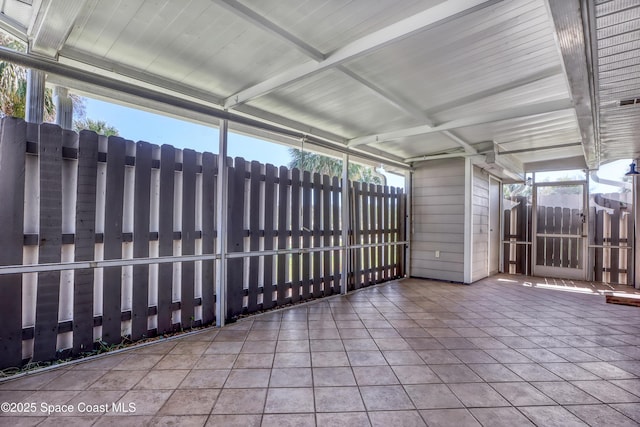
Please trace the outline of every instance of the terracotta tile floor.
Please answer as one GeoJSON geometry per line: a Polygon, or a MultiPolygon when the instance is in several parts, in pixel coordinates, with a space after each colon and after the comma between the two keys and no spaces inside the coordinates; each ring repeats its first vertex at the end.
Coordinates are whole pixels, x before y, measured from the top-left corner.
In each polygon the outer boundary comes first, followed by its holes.
{"type": "Polygon", "coordinates": [[[617,426],[640,425],[640,308],[606,304],[602,293],[612,287],[576,282],[501,275],[468,286],[414,279],[390,283],[351,294],[250,318],[219,330],[213,329],[0,383],[0,402],[35,403],[35,412],[21,415],[2,413],[0,425],[72,425],[297,426],[478,426],[572,425],[617,426]],[[75,412],[46,414],[44,405],[66,405],[75,412]]]}

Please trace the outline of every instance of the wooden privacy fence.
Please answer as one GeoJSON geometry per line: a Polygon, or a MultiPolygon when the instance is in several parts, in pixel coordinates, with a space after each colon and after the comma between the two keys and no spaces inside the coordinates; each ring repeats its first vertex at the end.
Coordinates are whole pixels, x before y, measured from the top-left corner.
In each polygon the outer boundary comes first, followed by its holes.
{"type": "MultiPolygon", "coordinates": [[[[132,341],[211,323],[215,322],[215,268],[220,256],[216,251],[218,158],[214,154],[96,135],[84,130],[79,135],[50,124],[35,125],[11,118],[3,118],[0,133],[0,284],[0,369],[33,361],[43,361],[91,351],[99,340],[108,344],[120,343],[124,336],[132,341]]],[[[228,209],[226,264],[226,317],[230,322],[237,316],[340,292],[342,259],[341,183],[340,179],[237,159],[228,159],[228,209]]],[[[352,246],[348,274],[350,289],[403,276],[404,242],[404,193],[394,188],[349,183],[351,216],[348,233],[352,246]]]]}
{"type": "MultiPolygon", "coordinates": [[[[589,256],[586,267],[593,270],[593,280],[616,284],[631,284],[633,264],[632,259],[633,254],[631,240],[633,225],[632,211],[627,204],[594,194],[593,206],[589,209],[589,256]]],[[[559,237],[538,237],[536,254],[531,253],[532,206],[527,204],[527,197],[516,197],[513,201],[517,203],[513,208],[504,210],[504,271],[513,274],[531,274],[531,264],[533,256],[539,265],[576,268],[582,255],[581,238],[559,237]]],[[[582,224],[582,217],[578,209],[538,206],[537,211],[537,231],[542,234],[571,234],[580,235],[582,224]]]]}

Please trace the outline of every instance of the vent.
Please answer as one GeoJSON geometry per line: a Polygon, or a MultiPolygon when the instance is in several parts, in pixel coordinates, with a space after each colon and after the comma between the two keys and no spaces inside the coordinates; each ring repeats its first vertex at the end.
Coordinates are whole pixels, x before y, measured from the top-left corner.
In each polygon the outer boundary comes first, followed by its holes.
{"type": "Polygon", "coordinates": [[[632,98],[630,99],[622,100],[619,102],[619,106],[625,106],[637,104],[640,104],[640,98],[632,98]]]}

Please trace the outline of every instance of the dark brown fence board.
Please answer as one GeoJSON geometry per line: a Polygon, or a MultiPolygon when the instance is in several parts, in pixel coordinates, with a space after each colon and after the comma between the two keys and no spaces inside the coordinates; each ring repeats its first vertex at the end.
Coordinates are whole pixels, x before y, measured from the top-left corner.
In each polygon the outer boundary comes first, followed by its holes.
{"type": "MultiPolygon", "coordinates": [[[[545,242],[545,260],[544,265],[549,266],[554,266],[554,238],[548,238],[544,238],[545,242]]],[[[555,228],[554,219],[554,207],[546,207],[545,212],[545,233],[554,233],[555,228]]]]}
{"type": "MultiPolygon", "coordinates": [[[[569,238],[562,238],[561,265],[563,267],[570,267],[570,256],[569,247],[573,239],[569,238]]],[[[570,234],[571,210],[568,208],[562,208],[562,215],[561,219],[562,225],[562,234],[570,234]]]]}
{"type": "MultiPolygon", "coordinates": [[[[376,243],[381,243],[383,240],[384,230],[383,200],[382,185],[376,185],[376,219],[375,223],[376,237],[376,243]]],[[[382,246],[377,246],[376,272],[377,282],[384,280],[384,269],[385,263],[384,254],[384,250],[382,246]]]]}
{"type": "MultiPolygon", "coordinates": [[[[244,220],[245,212],[244,208],[245,196],[246,164],[245,160],[240,157],[235,157],[234,167],[229,169],[228,210],[228,232],[227,230],[228,253],[244,252],[244,220]]],[[[227,319],[232,319],[242,313],[243,297],[244,293],[243,288],[244,259],[241,258],[227,259],[227,319]]]]}
{"type": "MultiPolygon", "coordinates": [[[[160,182],[159,209],[159,256],[173,256],[174,219],[175,154],[175,148],[169,145],[162,145],[160,156],[160,182]]],[[[173,264],[167,263],[158,264],[158,307],[157,316],[158,334],[162,334],[172,330],[172,310],[173,264]]]]}
{"type": "MultiPolygon", "coordinates": [[[[195,219],[196,185],[197,157],[196,151],[189,149],[183,149],[182,184],[182,223],[181,225],[182,255],[195,255],[195,219]]],[[[194,315],[194,309],[195,265],[194,261],[181,262],[181,324],[183,328],[191,328],[195,320],[194,315]]]]}
{"type": "MultiPolygon", "coordinates": [[[[126,144],[124,139],[117,137],[109,137],[107,155],[106,190],[104,237],[104,259],[122,259],[122,233],[126,144]]],[[[118,344],[121,340],[121,290],[122,267],[106,267],[103,273],[103,307],[102,340],[110,344],[118,344]]]]}
{"type": "MultiPolygon", "coordinates": [[[[322,216],[323,246],[327,247],[331,247],[331,225],[330,221],[331,217],[331,188],[330,177],[327,175],[322,175],[322,216]]],[[[331,251],[325,251],[322,253],[323,265],[323,284],[325,295],[329,295],[333,293],[333,288],[331,280],[331,251]]]]}
{"type": "MultiPolygon", "coordinates": [[[[511,229],[511,216],[512,212],[511,208],[503,211],[503,240],[506,242],[510,241],[511,229]]],[[[511,262],[510,250],[511,244],[505,243],[503,246],[503,272],[507,273],[511,273],[510,268],[510,260],[511,262]]]]}
{"type": "MultiPolygon", "coordinates": [[[[561,244],[562,238],[557,237],[553,239],[553,266],[561,267],[561,244]]],[[[562,217],[562,207],[553,207],[553,218],[554,224],[553,233],[558,234],[562,232],[562,223],[561,225],[562,217]]]]}
{"type": "MultiPolygon", "coordinates": [[[[202,250],[202,254],[211,254],[215,253],[214,239],[215,223],[215,203],[217,188],[216,168],[218,157],[219,156],[206,152],[202,154],[202,250]]],[[[215,320],[215,296],[214,270],[215,260],[202,261],[202,320],[205,325],[211,323],[215,320]]]]}
{"type": "MultiPolygon", "coordinates": [[[[368,187],[368,197],[367,202],[369,214],[367,221],[363,221],[368,239],[368,243],[375,243],[377,234],[376,225],[376,213],[377,209],[376,198],[376,184],[364,184],[364,186],[368,187]]],[[[372,246],[369,250],[369,260],[366,269],[368,272],[368,280],[364,282],[366,287],[377,282],[377,266],[378,262],[377,257],[378,249],[372,246]]]]}
{"type": "MultiPolygon", "coordinates": [[[[627,257],[626,262],[627,267],[626,282],[627,285],[633,286],[634,274],[635,265],[633,257],[633,249],[626,249],[625,252],[627,257]]],[[[627,215],[625,215],[627,223],[627,237],[626,246],[633,246],[634,224],[632,210],[629,211],[627,215]]]]}
{"type": "MultiPolygon", "coordinates": [[[[371,225],[374,209],[375,208],[372,202],[372,196],[370,193],[370,188],[368,183],[361,183],[361,191],[362,196],[360,200],[361,205],[362,219],[359,228],[359,230],[362,236],[362,243],[368,244],[373,242],[373,231],[371,225]]],[[[359,251],[363,259],[361,271],[363,271],[361,282],[359,286],[368,286],[374,279],[372,267],[372,259],[374,258],[375,248],[366,247],[359,251]]]]}
{"type": "MultiPolygon", "coordinates": [[[[145,258],[149,256],[150,207],[152,154],[153,145],[139,140],[136,144],[136,154],[134,188],[134,217],[133,258],[145,258]]],[[[148,327],[148,309],[149,265],[133,265],[132,314],[131,339],[138,340],[147,335],[148,327]]]]}
{"type": "MultiPolygon", "coordinates": [[[[320,239],[321,235],[321,226],[320,222],[321,216],[321,175],[315,172],[313,176],[313,247],[316,248],[321,247],[320,239]]],[[[312,294],[314,298],[322,297],[321,266],[321,259],[320,252],[316,251],[313,254],[313,289],[312,294]]]]}
{"type": "MultiPolygon", "coordinates": [[[[250,178],[249,189],[250,193],[249,240],[249,251],[257,251],[260,249],[260,211],[262,203],[261,198],[261,164],[256,161],[252,161],[250,167],[250,178]]],[[[260,257],[252,257],[248,260],[249,264],[248,291],[247,308],[250,313],[258,310],[258,296],[259,271],[260,257]]]]}
{"type": "MultiPolygon", "coordinates": [[[[620,246],[620,210],[615,206],[611,215],[610,213],[610,244],[613,246],[620,246]]],[[[620,263],[620,249],[612,248],[610,251],[610,264],[609,268],[610,274],[610,283],[619,283],[620,263]]]]}
{"type": "MultiPolygon", "coordinates": [[[[572,268],[579,268],[580,262],[584,263],[588,262],[586,260],[582,260],[582,256],[583,257],[581,248],[579,247],[579,243],[582,239],[580,237],[576,239],[571,239],[571,245],[569,257],[570,259],[569,266],[572,268]]],[[[580,236],[582,233],[583,222],[582,221],[581,211],[578,209],[571,209],[570,220],[569,232],[574,235],[580,236]]]]}
{"type": "MultiPolygon", "coordinates": [[[[39,236],[40,241],[38,263],[57,263],[61,261],[62,215],[62,133],[60,127],[50,124],[40,125],[40,137],[38,142],[39,156],[40,189],[39,236]]],[[[56,352],[60,288],[60,271],[55,271],[38,273],[38,278],[36,302],[36,312],[33,359],[37,361],[49,360],[55,358],[56,352]]],[[[27,126],[38,126],[30,124],[27,126]]]]}
{"type": "MultiPolygon", "coordinates": [[[[398,242],[398,226],[397,219],[398,197],[395,186],[390,188],[389,207],[389,228],[390,232],[389,237],[390,242],[398,242]]],[[[398,278],[398,267],[396,253],[396,247],[389,245],[389,267],[390,269],[389,274],[394,278],[398,278]]]]}
{"type": "MultiPolygon", "coordinates": [[[[300,211],[301,207],[300,202],[300,191],[301,187],[300,170],[294,167],[291,171],[291,243],[292,248],[300,248],[301,227],[300,222],[300,211]]],[[[293,303],[300,301],[300,255],[294,254],[291,258],[291,269],[292,273],[291,284],[291,300],[293,303]]]]}
{"type": "MultiPolygon", "coordinates": [[[[288,236],[287,229],[288,192],[289,187],[288,182],[289,176],[288,169],[282,165],[279,169],[278,200],[278,226],[277,249],[286,249],[288,236]]],[[[288,266],[287,259],[288,255],[277,255],[277,262],[276,297],[277,305],[285,305],[287,293],[286,272],[288,266]]]]}
{"type": "MultiPolygon", "coordinates": [[[[303,192],[303,210],[302,214],[303,218],[303,232],[302,230],[303,241],[302,246],[305,248],[309,248],[311,243],[311,209],[310,209],[312,197],[311,190],[311,174],[307,171],[303,171],[303,180],[302,184],[303,192]]],[[[310,288],[311,277],[310,262],[310,253],[303,253],[302,258],[302,299],[308,299],[311,297],[310,288]]]]}
{"type": "MultiPolygon", "coordinates": [[[[274,203],[275,191],[276,169],[274,165],[268,164],[265,166],[264,219],[264,250],[270,250],[274,249],[274,203]]],[[[274,307],[273,293],[275,289],[274,283],[273,266],[273,256],[264,256],[263,269],[263,308],[267,309],[274,307]]]]}
{"type": "MultiPolygon", "coordinates": [[[[332,177],[332,215],[333,225],[332,229],[333,237],[332,244],[334,247],[340,245],[341,238],[340,231],[341,233],[340,222],[340,200],[339,179],[336,177],[332,177]]],[[[341,270],[341,265],[340,263],[341,259],[339,250],[335,250],[333,253],[333,282],[334,292],[338,293],[342,290],[340,288],[341,270]]]]}
{"type": "MultiPolygon", "coordinates": [[[[532,207],[527,204],[528,200],[527,197],[521,196],[516,198],[518,204],[516,208],[517,223],[516,224],[516,232],[517,236],[516,240],[522,242],[531,242],[531,225],[532,223],[531,212],[532,207]]],[[[528,251],[526,245],[516,245],[516,273],[523,274],[528,271],[532,271],[526,267],[529,262],[527,255],[528,251]]]]}
{"type": "MultiPolygon", "coordinates": [[[[352,199],[353,211],[354,213],[352,222],[353,230],[353,244],[358,245],[363,244],[362,227],[362,201],[363,197],[362,190],[363,187],[360,182],[353,181],[352,186],[352,199]]],[[[363,257],[363,248],[354,248],[352,251],[354,260],[353,269],[353,277],[354,281],[353,285],[353,289],[358,289],[362,287],[363,277],[362,271],[365,264],[363,257]]]]}
{"type": "MultiPolygon", "coordinates": [[[[0,265],[21,265],[23,261],[24,205],[25,170],[26,136],[26,125],[22,120],[6,117],[1,120],[0,139],[0,195],[2,199],[0,206],[0,213],[2,217],[0,224],[0,248],[6,249],[0,250],[0,265]],[[14,248],[12,251],[5,248],[14,248]]],[[[22,361],[22,274],[13,274],[11,275],[0,275],[0,287],[2,294],[0,301],[0,368],[20,366],[22,361]]]]}
{"type": "MultiPolygon", "coordinates": [[[[390,198],[389,187],[386,185],[382,187],[383,191],[382,196],[382,216],[383,220],[382,223],[383,241],[389,244],[390,240],[389,209],[390,198]]],[[[383,273],[383,279],[388,280],[390,276],[390,259],[389,254],[392,248],[390,246],[382,247],[383,255],[382,259],[383,273]]]]}
{"type": "MultiPolygon", "coordinates": [[[[98,148],[98,134],[88,131],[81,131],[79,135],[78,153],[77,190],[76,210],[75,247],[74,251],[75,261],[91,261],[95,259],[95,226],[98,148]]],[[[74,270],[73,325],[73,352],[77,354],[91,350],[93,341],[93,311],[94,289],[94,270],[90,269],[74,270]]],[[[145,315],[145,332],[146,330],[146,313],[145,315]]]]}
{"type": "MultiPolygon", "coordinates": [[[[605,212],[602,210],[596,212],[595,227],[595,237],[594,241],[595,245],[602,245],[604,242],[603,234],[604,226],[604,218],[605,212]]],[[[596,248],[595,253],[595,262],[594,279],[597,281],[603,281],[603,260],[604,250],[601,248],[596,248]]]]}

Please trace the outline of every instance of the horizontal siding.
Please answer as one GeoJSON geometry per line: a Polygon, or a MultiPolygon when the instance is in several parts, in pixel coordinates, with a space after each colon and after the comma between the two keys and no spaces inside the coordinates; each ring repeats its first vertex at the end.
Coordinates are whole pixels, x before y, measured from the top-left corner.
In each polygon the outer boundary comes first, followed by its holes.
{"type": "Polygon", "coordinates": [[[489,210],[489,178],[487,173],[478,167],[474,167],[472,202],[473,204],[473,226],[472,230],[473,240],[472,271],[472,283],[488,276],[488,232],[489,210]]]}
{"type": "Polygon", "coordinates": [[[414,171],[412,193],[412,215],[411,276],[451,281],[462,282],[464,278],[464,167],[465,163],[463,159],[444,159],[423,163],[414,171]],[[436,251],[440,251],[440,257],[435,256],[436,251]]]}

